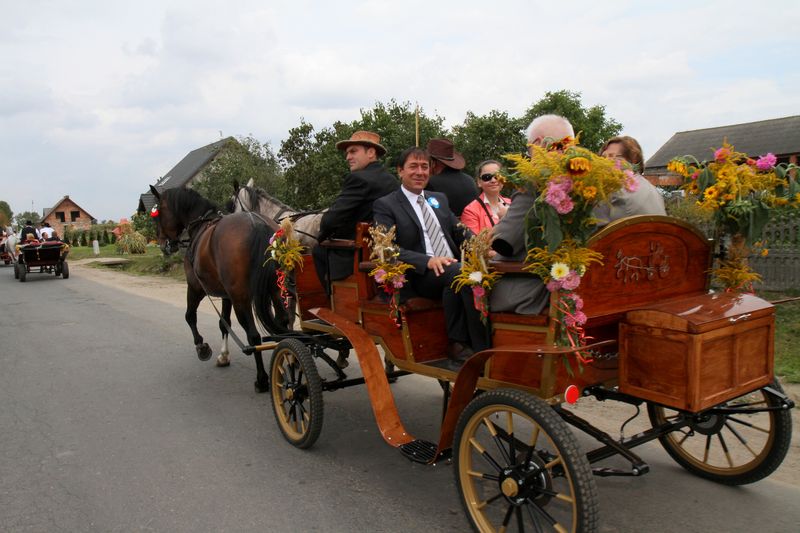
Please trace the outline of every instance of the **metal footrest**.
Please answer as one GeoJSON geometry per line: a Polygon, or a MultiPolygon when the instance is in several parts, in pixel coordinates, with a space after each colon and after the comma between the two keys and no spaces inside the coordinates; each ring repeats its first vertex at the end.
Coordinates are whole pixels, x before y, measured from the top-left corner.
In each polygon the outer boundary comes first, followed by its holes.
{"type": "Polygon", "coordinates": [[[436,457],[437,445],[427,441],[418,439],[399,446],[401,453],[407,458],[412,461],[425,464],[432,462],[436,457]]]}

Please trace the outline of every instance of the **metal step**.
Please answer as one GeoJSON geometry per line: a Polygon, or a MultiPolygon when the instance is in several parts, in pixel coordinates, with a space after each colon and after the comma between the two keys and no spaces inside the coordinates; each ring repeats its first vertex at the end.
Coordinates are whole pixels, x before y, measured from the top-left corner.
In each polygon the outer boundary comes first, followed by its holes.
{"type": "Polygon", "coordinates": [[[407,458],[412,461],[424,464],[431,463],[436,457],[437,445],[427,441],[418,439],[399,446],[401,453],[407,458]]]}

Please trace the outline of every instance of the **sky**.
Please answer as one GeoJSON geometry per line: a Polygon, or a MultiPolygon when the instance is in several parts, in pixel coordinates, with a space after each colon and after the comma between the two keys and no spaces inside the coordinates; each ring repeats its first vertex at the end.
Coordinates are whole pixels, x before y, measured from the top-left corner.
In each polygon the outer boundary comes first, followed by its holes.
{"type": "Polygon", "coordinates": [[[800,1],[782,1],[537,1],[372,1],[240,0],[229,2],[198,0],[51,0],[0,1],[0,196],[15,213],[52,207],[66,194],[99,221],[131,217],[143,192],[189,152],[226,136],[253,136],[277,150],[290,129],[306,121],[319,128],[360,118],[360,110],[391,100],[416,103],[427,113],[444,117],[446,127],[462,123],[468,111],[481,115],[497,109],[518,117],[547,92],[563,89],[580,92],[584,106],[600,105],[623,126],[623,133],[638,138],[648,158],[676,132],[800,114],[800,71],[797,61],[800,44],[800,1]]]}

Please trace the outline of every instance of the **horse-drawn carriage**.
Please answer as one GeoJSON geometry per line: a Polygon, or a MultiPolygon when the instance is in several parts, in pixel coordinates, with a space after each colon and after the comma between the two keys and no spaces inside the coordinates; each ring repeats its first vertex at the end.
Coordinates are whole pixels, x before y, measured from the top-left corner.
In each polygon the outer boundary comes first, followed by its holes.
{"type": "MultiPolygon", "coordinates": [[[[709,293],[710,242],[690,226],[670,217],[646,216],[617,221],[596,234],[588,245],[604,256],[604,265],[591,268],[584,279],[581,292],[594,361],[579,369],[576,350],[554,346],[556,323],[553,312],[537,316],[491,313],[492,348],[474,355],[459,368],[444,357],[446,342],[443,312],[438,302],[413,297],[400,306],[399,326],[369,275],[367,225],[360,226],[355,242],[328,242],[331,247],[352,247],[355,251],[355,275],[333,284],[330,301],[320,286],[310,260],[296,276],[301,333],[276,342],[270,366],[271,395],[279,427],[288,441],[301,448],[310,447],[321,432],[324,391],[365,382],[383,439],[415,462],[432,463],[452,456],[463,505],[474,527],[480,531],[521,530],[591,531],[597,527],[596,489],[592,475],[643,475],[650,467],[631,450],[656,438],[679,464],[699,476],[732,485],[758,481],[776,469],[786,454],[791,436],[790,401],[773,378],[774,306],[750,294],[709,293]],[[414,373],[440,380],[445,392],[445,413],[437,443],[414,438],[401,424],[388,381],[401,373],[414,373]],[[561,406],[582,396],[646,406],[651,428],[619,441],[561,406]],[[363,380],[321,380],[314,357],[339,371],[324,353],[325,347],[343,351],[353,347],[364,375],[363,380]],[[598,440],[600,447],[582,454],[569,425],[598,440]],[[590,466],[617,454],[630,464],[628,470],[590,466]],[[382,348],[384,361],[400,370],[387,376],[377,345],[382,348]]],[[[497,262],[496,269],[518,273],[522,265],[497,262]]]]}
{"type": "Polygon", "coordinates": [[[64,279],[69,278],[69,267],[66,259],[69,251],[69,245],[59,241],[32,241],[18,246],[18,257],[15,266],[15,278],[25,283],[28,273],[37,273],[55,274],[56,277],[60,276],[64,279]]]}
{"type": "MultiPolygon", "coordinates": [[[[411,297],[395,313],[372,279],[367,224],[359,225],[355,241],[328,241],[322,245],[354,250],[354,275],[333,283],[329,297],[320,284],[310,256],[304,256],[304,268],[294,270],[300,320],[298,329],[252,341],[243,350],[255,355],[259,371],[258,390],[269,390],[277,423],[286,440],[301,449],[312,446],[323,430],[323,393],[365,383],[379,430],[385,441],[412,461],[431,464],[452,458],[456,483],[468,518],[477,531],[594,531],[599,527],[595,476],[641,476],[650,468],[632,449],[656,439],[681,466],[701,477],[732,485],[751,483],[770,475],[781,463],[791,442],[791,401],[773,378],[774,308],[753,295],[709,292],[710,242],[692,227],[671,217],[643,216],[619,220],[598,231],[587,245],[603,255],[603,264],[589,269],[580,286],[590,344],[567,348],[556,346],[557,323],[555,306],[541,316],[489,313],[493,348],[476,353],[458,367],[444,356],[447,342],[441,302],[411,297]],[[411,372],[438,380],[444,392],[444,410],[439,437],[432,442],[412,436],[400,420],[389,382],[411,372]],[[649,429],[617,440],[563,405],[590,396],[602,401],[613,400],[647,409],[649,429]],[[341,367],[351,350],[357,355],[363,377],[348,379],[341,367]],[[570,427],[596,440],[600,446],[584,453],[570,427]],[[615,455],[627,462],[627,468],[591,466],[615,455]],[[261,354],[271,351],[267,384],[261,354]],[[577,352],[591,352],[593,361],[579,365],[577,352]],[[316,366],[320,361],[335,377],[324,379],[316,366]],[[338,352],[337,362],[326,350],[338,352]]],[[[208,220],[206,204],[176,215],[179,202],[156,195],[160,202],[159,228],[161,241],[174,239],[188,226],[192,242],[212,242],[224,230],[208,220]]],[[[207,259],[196,256],[201,244],[192,244],[186,264],[190,285],[207,259]]],[[[191,321],[200,358],[211,357],[191,321]]],[[[521,264],[496,263],[497,270],[520,274],[521,264]]],[[[244,221],[246,214],[229,215],[244,221]]]]}

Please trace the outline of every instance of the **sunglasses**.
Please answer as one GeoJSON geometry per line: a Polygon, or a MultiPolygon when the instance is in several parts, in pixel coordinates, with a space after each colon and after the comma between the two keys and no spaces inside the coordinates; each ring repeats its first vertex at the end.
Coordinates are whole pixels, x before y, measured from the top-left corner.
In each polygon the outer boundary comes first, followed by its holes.
{"type": "Polygon", "coordinates": [[[484,182],[488,182],[492,180],[497,178],[496,174],[491,173],[488,173],[480,175],[480,179],[484,182]]]}

